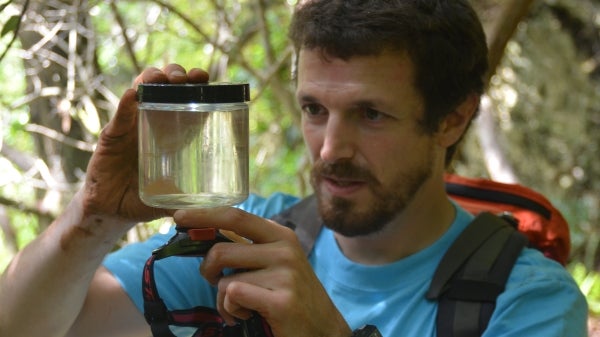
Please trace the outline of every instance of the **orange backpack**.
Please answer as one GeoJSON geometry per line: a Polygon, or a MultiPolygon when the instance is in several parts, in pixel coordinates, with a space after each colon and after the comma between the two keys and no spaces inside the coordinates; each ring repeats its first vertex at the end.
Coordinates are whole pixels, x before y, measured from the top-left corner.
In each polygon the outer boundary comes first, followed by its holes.
{"type": "Polygon", "coordinates": [[[563,265],[567,262],[570,252],[570,237],[569,226],[559,210],[554,207],[547,198],[535,191],[522,185],[502,183],[487,179],[466,177],[447,173],[445,177],[446,185],[446,190],[449,196],[465,209],[475,215],[485,211],[497,214],[509,214],[517,220],[517,230],[526,235],[531,246],[536,248],[548,257],[557,261],[563,265]]]}

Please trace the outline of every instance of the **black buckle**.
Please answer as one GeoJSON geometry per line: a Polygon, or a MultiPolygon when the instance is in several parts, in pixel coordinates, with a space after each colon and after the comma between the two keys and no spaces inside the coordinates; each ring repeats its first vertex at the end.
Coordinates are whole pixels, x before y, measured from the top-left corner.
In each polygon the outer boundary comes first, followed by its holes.
{"type": "Polygon", "coordinates": [[[221,242],[233,242],[214,228],[198,229],[188,229],[178,227],[176,230],[176,234],[164,245],[154,250],[152,254],[156,256],[156,261],[171,256],[205,256],[208,251],[215,244],[221,242]],[[189,235],[207,237],[210,239],[196,239],[189,235]],[[199,233],[201,230],[201,235],[194,235],[199,233]]]}

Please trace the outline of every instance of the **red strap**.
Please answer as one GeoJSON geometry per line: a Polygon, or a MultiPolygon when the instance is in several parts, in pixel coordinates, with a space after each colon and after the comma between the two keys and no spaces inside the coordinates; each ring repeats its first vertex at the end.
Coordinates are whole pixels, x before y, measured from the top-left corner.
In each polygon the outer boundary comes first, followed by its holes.
{"type": "MultiPolygon", "coordinates": [[[[160,299],[154,277],[154,263],[160,259],[155,253],[146,262],[144,266],[142,281],[142,290],[144,302],[144,315],[151,328],[152,333],[154,337],[177,337],[170,331],[169,325],[182,326],[198,328],[193,337],[232,336],[242,336],[273,337],[272,333],[268,324],[262,317],[256,315],[249,320],[240,322],[237,326],[227,326],[224,320],[216,310],[212,308],[198,306],[190,309],[169,311],[161,298],[160,299]]],[[[193,230],[187,231],[191,239],[200,238],[203,240],[210,235],[211,232],[209,228],[207,231],[201,230],[195,233],[189,233],[193,230]]],[[[212,229],[212,234],[216,236],[216,230],[212,229]]],[[[214,240],[213,236],[210,240],[214,240]]]]}

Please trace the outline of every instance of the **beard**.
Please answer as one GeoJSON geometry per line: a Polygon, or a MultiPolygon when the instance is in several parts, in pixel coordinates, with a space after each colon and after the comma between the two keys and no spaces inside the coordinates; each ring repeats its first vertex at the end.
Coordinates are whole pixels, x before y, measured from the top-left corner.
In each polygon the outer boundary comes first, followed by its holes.
{"type": "Polygon", "coordinates": [[[320,160],[316,161],[311,171],[311,184],[316,192],[319,211],[325,226],[338,233],[347,237],[363,236],[379,232],[409,205],[416,194],[427,180],[431,177],[433,169],[433,159],[431,151],[429,156],[424,156],[422,161],[412,169],[396,176],[395,180],[384,186],[369,170],[357,166],[348,160],[343,160],[328,164],[320,160]],[[323,196],[320,188],[324,175],[341,179],[353,179],[365,182],[373,197],[367,201],[368,205],[358,205],[353,201],[344,198],[332,196],[327,198],[323,196]]]}

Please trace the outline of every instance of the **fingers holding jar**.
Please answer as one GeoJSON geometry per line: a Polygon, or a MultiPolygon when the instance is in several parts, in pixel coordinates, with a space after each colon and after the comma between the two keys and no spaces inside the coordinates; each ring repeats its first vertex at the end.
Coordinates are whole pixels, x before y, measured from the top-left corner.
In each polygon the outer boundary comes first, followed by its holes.
{"type": "Polygon", "coordinates": [[[136,87],[140,84],[147,83],[169,83],[173,84],[192,83],[206,83],[209,79],[209,74],[204,70],[197,68],[192,68],[187,72],[185,68],[178,64],[169,64],[161,69],[154,67],[146,68],[134,81],[134,87],[136,87]]]}

